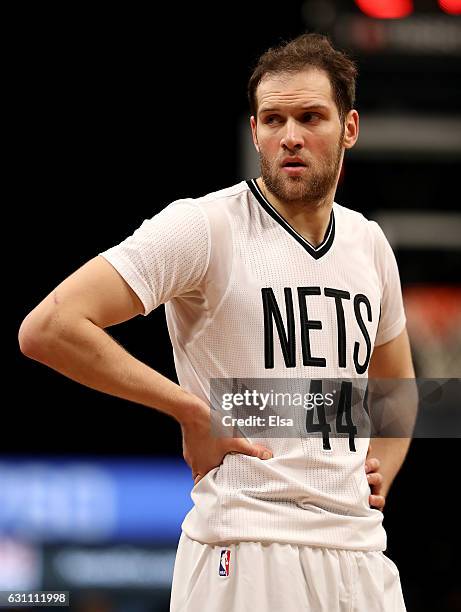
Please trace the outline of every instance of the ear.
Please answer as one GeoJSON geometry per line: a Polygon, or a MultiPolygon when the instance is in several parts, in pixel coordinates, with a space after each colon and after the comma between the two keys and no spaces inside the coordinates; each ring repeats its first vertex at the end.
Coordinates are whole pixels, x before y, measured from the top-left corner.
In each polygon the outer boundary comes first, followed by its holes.
{"type": "Polygon", "coordinates": [[[250,124],[252,133],[253,141],[255,147],[258,154],[260,150],[257,137],[257,124],[255,119],[253,115],[250,118],[250,124]]]}
{"type": "Polygon", "coordinates": [[[347,149],[352,148],[355,144],[358,138],[359,134],[359,117],[358,113],[355,109],[351,109],[348,113],[345,119],[345,128],[343,142],[343,146],[347,149]]]}

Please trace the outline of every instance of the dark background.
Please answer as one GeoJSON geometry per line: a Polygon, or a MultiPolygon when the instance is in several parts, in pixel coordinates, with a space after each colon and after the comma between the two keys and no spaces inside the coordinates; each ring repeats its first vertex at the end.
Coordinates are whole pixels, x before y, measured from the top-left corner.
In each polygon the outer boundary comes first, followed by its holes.
{"type": "MultiPolygon", "coordinates": [[[[246,107],[246,83],[256,57],[269,46],[306,30],[303,2],[206,5],[196,3],[117,9],[42,9],[19,16],[11,25],[15,34],[10,55],[14,58],[12,172],[14,187],[10,197],[15,221],[6,229],[16,244],[10,263],[13,322],[8,325],[8,365],[4,387],[2,453],[9,456],[87,455],[148,456],[181,455],[180,429],[171,419],[152,410],[91,391],[22,356],[17,345],[17,331],[25,315],[63,279],[90,258],[123,239],[146,219],[178,197],[196,197],[242,180],[238,126],[246,107]]],[[[388,497],[385,514],[389,545],[387,553],[399,567],[409,610],[455,610],[460,601],[458,548],[459,532],[457,492],[459,441],[447,440],[414,440],[408,457],[388,497]]],[[[373,211],[405,207],[409,210],[459,211],[459,154],[379,159],[346,158],[345,175],[335,200],[373,217],[373,211]]],[[[431,115],[460,114],[460,56],[386,54],[355,54],[360,69],[357,103],[358,112],[403,110],[431,115]]],[[[133,354],[170,378],[176,379],[162,306],[147,318],[139,317],[110,331],[133,354]]],[[[459,286],[459,252],[413,252],[402,249],[397,255],[404,285],[423,281],[459,286]]],[[[416,7],[427,16],[437,12],[436,2],[420,2],[416,7]]],[[[336,6],[357,14],[353,2],[336,2],[336,6]]]]}

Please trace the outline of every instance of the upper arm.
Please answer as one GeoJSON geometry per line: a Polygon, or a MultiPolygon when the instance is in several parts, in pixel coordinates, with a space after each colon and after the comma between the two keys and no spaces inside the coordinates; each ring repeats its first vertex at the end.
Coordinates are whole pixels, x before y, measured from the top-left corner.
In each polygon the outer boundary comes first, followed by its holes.
{"type": "Polygon", "coordinates": [[[407,378],[414,378],[414,373],[410,345],[406,326],[399,335],[390,341],[375,347],[370,362],[368,372],[369,378],[392,378],[396,379],[407,378]]]}
{"type": "Polygon", "coordinates": [[[103,328],[128,320],[139,314],[147,314],[161,304],[179,295],[184,295],[199,285],[207,268],[210,250],[207,218],[199,207],[187,201],[176,201],[150,219],[144,221],[138,229],[119,244],[114,246],[92,259],[66,279],[34,309],[26,319],[22,331],[29,330],[43,332],[59,321],[69,321],[69,317],[84,318],[103,328]]]}
{"type": "Polygon", "coordinates": [[[375,242],[376,264],[381,283],[381,311],[375,343],[368,370],[368,377],[372,379],[386,378],[391,379],[414,378],[414,372],[411,354],[410,344],[407,331],[399,271],[394,253],[382,230],[376,222],[371,222],[370,226],[375,233],[375,242]]]}
{"type": "Polygon", "coordinates": [[[378,439],[399,441],[407,448],[413,433],[418,410],[418,395],[411,355],[410,345],[406,327],[399,335],[386,343],[375,347],[372,355],[368,372],[369,387],[368,404],[372,427],[372,439],[378,439]]]}
{"type": "Polygon", "coordinates": [[[113,266],[102,257],[98,256],[89,261],[62,282],[31,312],[27,319],[43,326],[57,318],[71,317],[86,318],[99,327],[104,328],[130,319],[143,312],[144,308],[139,298],[113,266]]]}
{"type": "Polygon", "coordinates": [[[404,330],[406,319],[404,309],[399,272],[395,255],[382,230],[377,223],[373,221],[369,224],[375,236],[375,263],[380,281],[381,289],[381,310],[379,323],[375,341],[375,345],[385,345],[397,337],[395,336],[404,330]]]}

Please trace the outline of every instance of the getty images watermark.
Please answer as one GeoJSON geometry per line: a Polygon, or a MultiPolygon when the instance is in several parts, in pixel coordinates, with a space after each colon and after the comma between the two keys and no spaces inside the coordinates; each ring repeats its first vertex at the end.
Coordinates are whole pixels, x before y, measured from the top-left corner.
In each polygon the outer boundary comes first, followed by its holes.
{"type": "MultiPolygon", "coordinates": [[[[279,407],[283,408],[295,406],[300,406],[307,410],[313,410],[314,408],[329,407],[333,406],[334,402],[334,391],[325,393],[319,392],[298,393],[280,392],[275,392],[272,388],[270,392],[263,392],[243,386],[242,391],[233,393],[224,393],[220,405],[223,411],[231,411],[236,407],[246,406],[260,411],[264,411],[269,407],[279,407]]],[[[293,425],[293,418],[283,418],[278,414],[270,414],[267,416],[254,415],[250,414],[245,417],[236,417],[230,414],[222,416],[222,422],[225,426],[244,425],[250,425],[254,424],[265,426],[267,421],[268,426],[274,426],[289,427],[293,425]]]]}
{"type": "Polygon", "coordinates": [[[213,434],[220,437],[225,436],[259,438],[323,437],[325,449],[329,447],[329,440],[333,437],[348,437],[352,448],[355,439],[362,437],[397,437],[454,438],[461,437],[461,379],[292,379],[221,379],[210,380],[210,399],[213,434]]]}

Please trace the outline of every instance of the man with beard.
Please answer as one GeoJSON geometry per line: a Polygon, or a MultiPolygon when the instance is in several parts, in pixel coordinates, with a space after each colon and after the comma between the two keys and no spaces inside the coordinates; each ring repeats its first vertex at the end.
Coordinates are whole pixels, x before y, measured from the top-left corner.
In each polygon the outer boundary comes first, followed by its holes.
{"type": "Polygon", "coordinates": [[[348,435],[332,437],[332,420],[326,418],[322,381],[326,379],[410,378],[413,374],[398,272],[393,252],[378,225],[333,201],[345,150],[356,144],[360,119],[354,107],[356,70],[353,62],[320,35],[306,34],[264,53],[249,80],[252,135],[261,163],[261,176],[200,198],[175,201],[118,245],[94,258],[60,285],[23,322],[20,337],[23,352],[86,385],[160,410],[176,418],[181,425],[185,458],[192,470],[194,506],[183,522],[174,573],[171,611],[309,610],[317,612],[339,610],[405,610],[398,571],[384,553],[387,538],[381,522],[384,499],[409,447],[405,440],[379,440],[374,447],[376,458],[367,460],[369,438],[357,436],[345,383],[339,399],[348,423],[336,420],[338,430],[348,435]],[[107,335],[104,328],[152,310],[164,302],[180,387],[132,357],[107,335]],[[265,401],[283,388],[285,398],[311,380],[309,399],[323,398],[300,411],[290,405],[293,425],[289,432],[264,425],[238,437],[218,437],[210,428],[210,415],[227,409],[215,381],[231,381],[226,398],[238,408],[234,418],[255,413],[251,398],[267,398],[255,408],[263,424],[265,401]],[[267,394],[247,388],[257,379],[267,394]]]}

